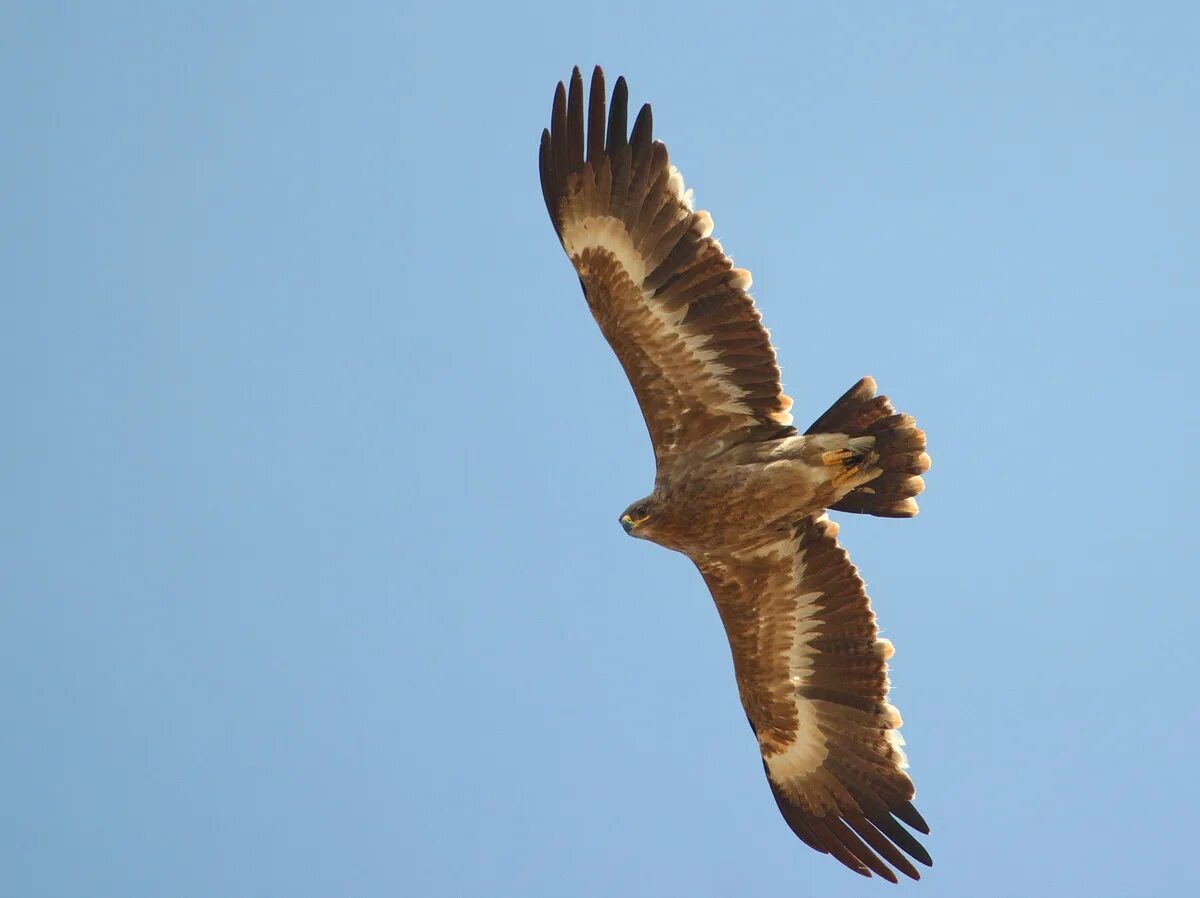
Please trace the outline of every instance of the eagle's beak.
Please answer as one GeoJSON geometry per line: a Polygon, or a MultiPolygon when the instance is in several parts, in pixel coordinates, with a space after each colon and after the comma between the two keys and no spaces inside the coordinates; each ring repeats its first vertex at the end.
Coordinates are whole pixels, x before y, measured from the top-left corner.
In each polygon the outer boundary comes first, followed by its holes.
{"type": "Polygon", "coordinates": [[[633,519],[628,513],[621,515],[620,522],[624,530],[628,534],[630,534],[633,528],[633,519]]]}

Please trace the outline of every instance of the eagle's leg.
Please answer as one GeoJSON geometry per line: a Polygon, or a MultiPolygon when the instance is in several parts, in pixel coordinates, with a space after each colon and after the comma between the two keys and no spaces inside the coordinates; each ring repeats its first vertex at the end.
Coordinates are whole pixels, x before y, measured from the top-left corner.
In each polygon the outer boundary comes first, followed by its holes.
{"type": "Polygon", "coordinates": [[[825,452],[819,457],[823,466],[840,466],[841,469],[834,474],[831,480],[834,487],[839,488],[851,484],[853,480],[864,484],[879,472],[876,466],[880,455],[873,449],[875,441],[874,436],[861,436],[848,439],[846,447],[825,452]]]}

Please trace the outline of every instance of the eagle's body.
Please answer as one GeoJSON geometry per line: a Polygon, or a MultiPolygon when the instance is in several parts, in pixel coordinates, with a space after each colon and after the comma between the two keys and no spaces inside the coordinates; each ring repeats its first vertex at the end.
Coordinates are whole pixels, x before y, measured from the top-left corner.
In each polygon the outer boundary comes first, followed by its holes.
{"type": "Polygon", "coordinates": [[[880,638],[862,579],[836,539],[837,527],[824,513],[826,509],[893,517],[912,517],[929,463],[924,435],[908,415],[898,414],[870,377],[860,380],[801,435],[792,424],[792,400],[783,393],[774,351],[748,290],[750,273],[736,268],[715,239],[709,214],[695,210],[664,145],[653,139],[650,106],[644,106],[629,133],[625,81],[618,78],[607,117],[603,74],[596,68],[586,109],[579,70],[555,93],[551,128],[543,132],[539,163],[546,208],[583,287],[590,309],[633,386],[655,449],[655,490],[620,516],[626,532],[684,553],[697,565],[714,599],[730,644],[739,695],[757,740],[770,789],[787,823],[802,840],[862,874],[896,879],[892,868],[919,879],[909,857],[929,865],[929,855],[903,825],[929,832],[914,806],[896,709],[887,703],[890,642],[880,638]]]}
{"type": "Polygon", "coordinates": [[[848,447],[851,438],[840,435],[790,436],[767,442],[738,443],[721,449],[717,454],[689,459],[657,477],[655,492],[646,501],[654,501],[656,512],[636,535],[693,557],[714,555],[774,540],[780,526],[824,511],[866,479],[862,476],[834,484],[835,479],[847,473],[843,464],[822,464],[827,454],[848,447]]]}

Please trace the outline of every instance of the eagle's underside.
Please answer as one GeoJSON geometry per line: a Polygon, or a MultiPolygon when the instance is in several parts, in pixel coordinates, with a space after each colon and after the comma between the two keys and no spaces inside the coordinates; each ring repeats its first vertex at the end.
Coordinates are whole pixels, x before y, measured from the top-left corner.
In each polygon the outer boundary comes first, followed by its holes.
{"type": "Polygon", "coordinates": [[[773,348],[749,293],[750,273],[735,268],[712,234],[712,218],[696,210],[663,144],[653,139],[650,106],[643,107],[629,132],[625,80],[618,79],[607,114],[603,74],[596,68],[586,109],[582,76],[576,68],[568,89],[560,82],[540,151],[541,180],[548,212],[584,289],[589,307],[632,384],[653,442],[657,466],[655,490],[621,516],[627,532],[688,554],[706,579],[729,639],[739,695],[756,736],[769,785],[786,822],[803,841],[864,875],[920,877],[909,858],[930,865],[930,856],[902,824],[927,834],[928,827],[911,803],[914,792],[899,734],[900,715],[887,701],[890,642],[880,637],[862,579],[836,539],[837,526],[824,515],[826,509],[894,517],[913,517],[929,463],[924,434],[864,377],[801,435],[793,425],[773,348]]]}
{"type": "Polygon", "coordinates": [[[638,535],[693,557],[720,555],[773,543],[783,526],[818,515],[854,490],[882,475],[872,448],[873,438],[840,434],[790,435],[776,440],[735,444],[710,457],[694,457],[656,478],[654,517],[638,535]]]}

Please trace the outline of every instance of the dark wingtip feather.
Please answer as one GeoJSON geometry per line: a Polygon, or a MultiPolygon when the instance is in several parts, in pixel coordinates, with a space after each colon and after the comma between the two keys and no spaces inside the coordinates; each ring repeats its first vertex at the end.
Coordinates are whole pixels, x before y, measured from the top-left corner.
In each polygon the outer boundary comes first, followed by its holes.
{"type": "Polygon", "coordinates": [[[551,123],[551,142],[554,177],[554,187],[556,198],[564,187],[567,171],[567,142],[566,138],[567,122],[567,97],[565,85],[560,81],[557,85],[552,106],[551,123]]]}
{"type": "Polygon", "coordinates": [[[650,104],[646,103],[642,106],[635,121],[630,141],[636,154],[639,150],[647,148],[653,140],[653,116],[650,104]]]}
{"type": "Polygon", "coordinates": [[[577,172],[584,166],[584,133],[583,82],[580,70],[577,65],[573,70],[568,93],[567,106],[567,126],[566,131],[568,172],[577,172]]]}
{"type": "Polygon", "coordinates": [[[780,812],[788,826],[799,839],[811,848],[823,854],[829,853],[827,849],[812,831],[798,807],[784,795],[771,778],[769,773],[769,769],[764,759],[763,767],[770,790],[780,812]]]}
{"type": "Polygon", "coordinates": [[[846,815],[846,823],[886,861],[906,876],[914,880],[920,880],[920,874],[916,869],[895,845],[891,842],[860,814],[846,815]]]}
{"type": "Polygon", "coordinates": [[[590,89],[588,111],[587,160],[595,165],[604,154],[606,113],[605,104],[606,104],[604,74],[601,67],[597,65],[593,70],[590,89]]]}
{"type": "Polygon", "coordinates": [[[812,830],[828,849],[828,853],[849,869],[867,878],[871,877],[871,870],[844,845],[830,828],[825,818],[812,817],[809,824],[812,830]]]}
{"type": "Polygon", "coordinates": [[[552,121],[560,118],[565,122],[566,94],[566,88],[564,82],[559,81],[556,87],[552,110],[552,121]]]}
{"type": "Polygon", "coordinates": [[[619,76],[614,87],[609,114],[607,140],[607,152],[611,154],[628,143],[628,89],[624,76],[619,76]]]}
{"type": "Polygon", "coordinates": [[[877,810],[869,814],[855,813],[842,816],[819,816],[807,813],[771,779],[765,759],[763,764],[768,784],[781,814],[791,830],[805,843],[816,850],[831,855],[845,866],[867,877],[873,872],[894,883],[898,881],[891,867],[913,880],[922,878],[916,869],[903,854],[930,868],[934,864],[928,852],[893,815],[900,816],[905,822],[924,833],[928,833],[928,826],[908,801],[889,811],[882,802],[876,802],[877,810]]]}
{"type": "Polygon", "coordinates": [[[870,819],[877,829],[911,857],[926,866],[932,866],[932,860],[926,849],[897,821],[887,814],[882,814],[870,819]]]}
{"type": "Polygon", "coordinates": [[[825,823],[830,832],[836,837],[853,857],[866,866],[874,873],[894,884],[898,884],[898,879],[895,874],[839,817],[827,817],[825,823]]]}
{"type": "Polygon", "coordinates": [[[557,232],[558,226],[556,208],[556,200],[557,186],[554,173],[553,156],[550,133],[548,129],[543,129],[539,149],[539,174],[544,199],[550,218],[557,232]]]}
{"type": "Polygon", "coordinates": [[[904,823],[922,833],[927,835],[931,832],[927,823],[922,816],[916,809],[912,802],[908,801],[901,805],[892,809],[892,813],[904,823]]]}

